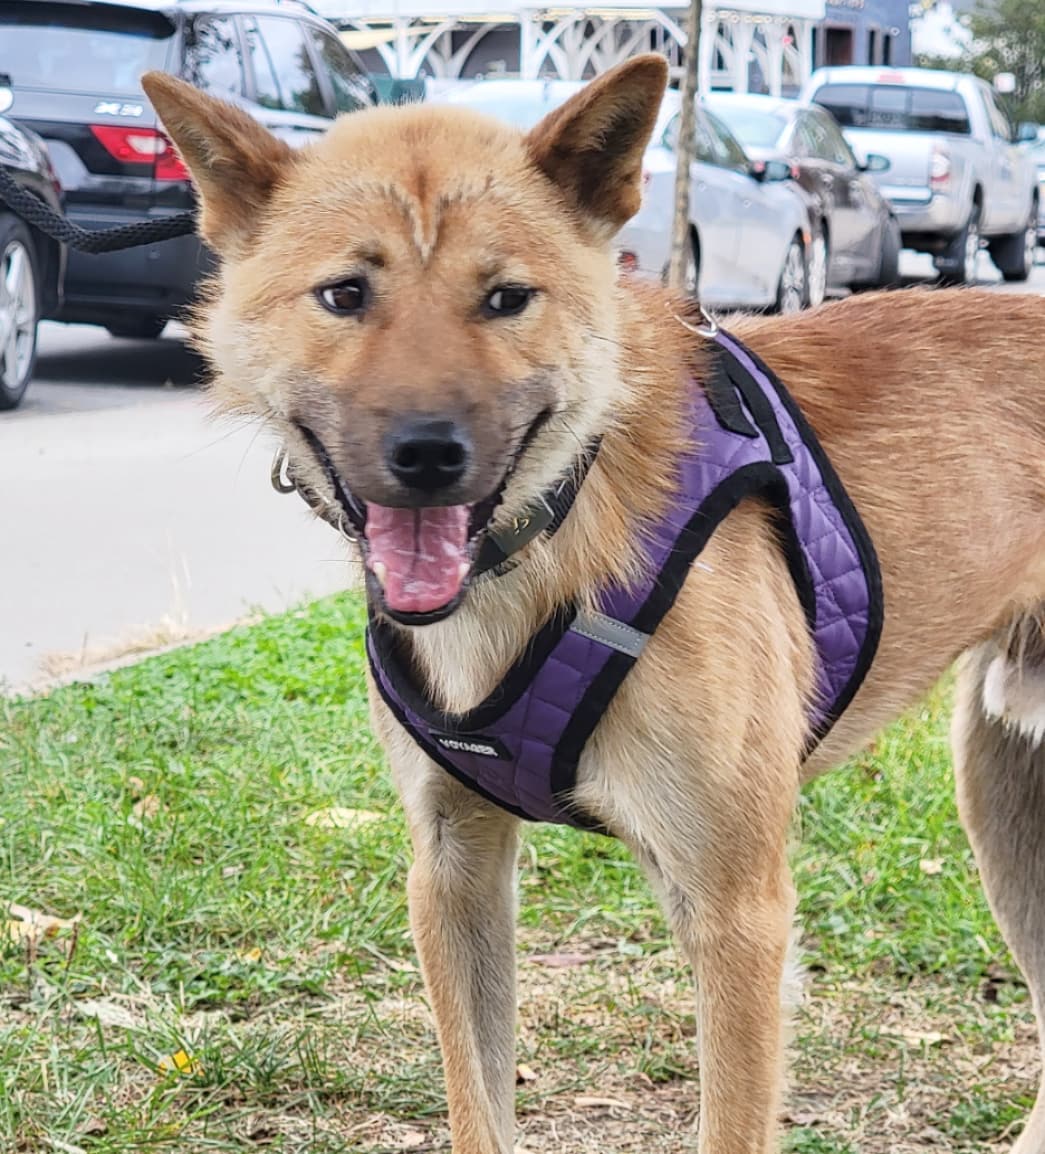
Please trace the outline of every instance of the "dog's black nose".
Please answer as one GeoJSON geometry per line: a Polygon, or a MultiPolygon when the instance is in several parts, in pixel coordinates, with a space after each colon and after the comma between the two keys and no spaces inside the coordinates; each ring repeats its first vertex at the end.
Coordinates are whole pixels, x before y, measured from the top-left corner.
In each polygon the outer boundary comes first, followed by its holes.
{"type": "Polygon", "coordinates": [[[468,468],[472,454],[472,444],[468,432],[454,420],[427,416],[413,416],[402,420],[390,430],[385,439],[386,460],[391,474],[404,486],[422,492],[434,492],[459,482],[468,468]]]}

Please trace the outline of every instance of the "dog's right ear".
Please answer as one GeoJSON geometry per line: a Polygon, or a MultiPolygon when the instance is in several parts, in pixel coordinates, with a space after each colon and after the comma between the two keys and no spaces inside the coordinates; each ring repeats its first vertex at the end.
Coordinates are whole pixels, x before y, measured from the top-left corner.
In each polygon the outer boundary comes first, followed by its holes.
{"type": "Polygon", "coordinates": [[[201,199],[200,235],[222,256],[239,257],[248,251],[259,215],[278,183],[283,179],[293,162],[292,150],[241,109],[207,95],[187,83],[161,72],[151,71],[142,76],[143,87],[190,172],[201,199]]]}
{"type": "Polygon", "coordinates": [[[545,118],[527,135],[527,146],[538,168],[560,187],[600,239],[609,240],[638,210],[641,203],[642,159],[658,116],[668,78],[667,59],[655,54],[645,54],[628,60],[598,77],[545,118]]]}

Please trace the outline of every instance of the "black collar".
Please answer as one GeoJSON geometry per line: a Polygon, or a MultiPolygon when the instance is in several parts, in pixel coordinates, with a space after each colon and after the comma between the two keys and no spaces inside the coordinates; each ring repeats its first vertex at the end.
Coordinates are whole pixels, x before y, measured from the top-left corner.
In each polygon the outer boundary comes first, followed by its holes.
{"type": "MultiPolygon", "coordinates": [[[[597,455],[602,437],[591,440],[567,473],[503,529],[485,529],[472,574],[475,578],[501,576],[517,564],[513,556],[542,534],[554,535],[566,518],[597,455]]],[[[357,507],[347,504],[340,484],[323,454],[320,459],[337,498],[336,502],[328,501],[296,476],[284,446],[276,451],[271,471],[272,486],[280,493],[296,491],[315,514],[351,541],[357,540],[362,530],[357,507]]]]}

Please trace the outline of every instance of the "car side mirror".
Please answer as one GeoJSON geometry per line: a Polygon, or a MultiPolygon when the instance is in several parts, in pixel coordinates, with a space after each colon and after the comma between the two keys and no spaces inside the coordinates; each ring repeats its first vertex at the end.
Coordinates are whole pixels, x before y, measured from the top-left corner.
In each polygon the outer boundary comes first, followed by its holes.
{"type": "Polygon", "coordinates": [[[776,160],[762,160],[751,162],[749,173],[753,179],[760,183],[778,182],[795,178],[796,174],[792,166],[784,161],[776,160]]]}
{"type": "Polygon", "coordinates": [[[874,173],[881,173],[887,171],[891,168],[891,160],[887,157],[881,154],[869,153],[863,162],[858,164],[858,168],[863,172],[874,173]]]}
{"type": "Polygon", "coordinates": [[[1016,132],[1016,141],[1021,143],[1026,142],[1032,142],[1038,139],[1039,131],[1039,126],[1037,122],[1029,121],[1025,121],[1018,124],[1016,132]]]}

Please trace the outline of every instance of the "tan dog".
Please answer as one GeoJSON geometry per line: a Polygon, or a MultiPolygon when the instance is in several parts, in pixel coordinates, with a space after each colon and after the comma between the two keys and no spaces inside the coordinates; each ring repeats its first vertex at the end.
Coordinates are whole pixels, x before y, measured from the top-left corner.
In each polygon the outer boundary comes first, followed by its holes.
{"type": "MultiPolygon", "coordinates": [[[[463,711],[485,697],[551,610],[642,568],[637,529],[669,499],[684,395],[705,354],[667,293],[618,280],[610,239],[639,205],[641,161],[667,78],[663,60],[645,55],[600,77],[526,136],[467,111],[427,107],[373,110],[343,118],[313,147],[293,153],[245,115],[161,74],[144,84],[192,172],[202,199],[202,233],[222,257],[221,272],[197,326],[223,404],[266,417],[318,492],[336,475],[368,509],[369,594],[375,613],[423,611],[443,598],[456,611],[425,627],[401,627],[401,648],[444,708],[463,711]],[[560,532],[529,545],[511,574],[470,586],[458,508],[482,509],[510,471],[495,523],[521,513],[601,432],[602,448],[560,532]],[[423,549],[396,536],[402,508],[424,505],[417,517],[449,557],[420,592],[408,584],[395,550],[423,549]],[[413,479],[416,414],[458,431],[424,467],[445,473],[426,506],[413,479]]],[[[1045,300],[962,291],[863,296],[792,319],[746,319],[734,330],[788,384],[820,438],[872,535],[881,561],[887,615],[878,655],[861,691],[812,758],[802,763],[814,656],[804,617],[766,505],[747,500],[722,523],[585,750],[575,800],[631,846],[648,871],[698,979],[702,1154],[763,1154],[774,1148],[782,1080],[781,982],[795,902],[785,849],[800,781],[842,761],[926,689],[963,652],[955,748],[962,811],[996,916],[1029,982],[1039,1019],[1045,1007],[1045,637],[1037,616],[1045,605],[1045,300]]],[[[460,1154],[507,1154],[513,1148],[514,880],[518,823],[425,758],[378,699],[373,709],[408,816],[416,856],[408,881],[413,929],[442,1044],[454,1148],[460,1154]]],[[[1045,1096],[1039,1096],[1017,1154],[1045,1154],[1045,1096]]]]}

